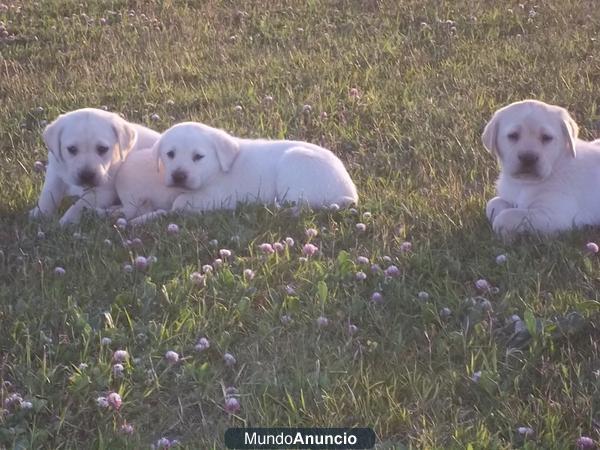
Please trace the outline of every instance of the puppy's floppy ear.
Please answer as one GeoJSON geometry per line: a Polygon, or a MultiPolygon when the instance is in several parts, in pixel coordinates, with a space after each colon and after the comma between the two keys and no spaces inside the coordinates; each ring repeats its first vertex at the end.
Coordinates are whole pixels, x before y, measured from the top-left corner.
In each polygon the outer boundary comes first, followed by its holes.
{"type": "Polygon", "coordinates": [[[160,148],[160,138],[159,140],[155,142],[152,148],[152,154],[155,161],[156,167],[157,172],[160,172],[161,167],[160,148]]]}
{"type": "Polygon", "coordinates": [[[577,124],[566,109],[560,107],[561,123],[561,128],[567,144],[567,149],[574,158],[576,155],[576,145],[575,145],[578,134],[579,129],[577,124]]]}
{"type": "Polygon", "coordinates": [[[223,172],[228,172],[239,153],[240,150],[238,142],[233,137],[222,130],[214,130],[214,133],[211,137],[215,146],[216,154],[223,172]]]}
{"type": "Polygon", "coordinates": [[[499,111],[497,111],[486,125],[482,134],[482,141],[485,147],[490,153],[494,154],[499,155],[497,143],[497,138],[499,122],[499,111]]]}
{"type": "Polygon", "coordinates": [[[112,121],[112,126],[118,140],[119,146],[119,157],[122,162],[128,154],[134,146],[137,140],[137,130],[129,123],[116,114],[113,114],[112,121]]]}
{"type": "Polygon", "coordinates": [[[45,144],[49,151],[59,160],[64,161],[61,149],[61,138],[63,126],[63,115],[61,115],[51,123],[46,126],[43,132],[42,136],[45,144]]]}

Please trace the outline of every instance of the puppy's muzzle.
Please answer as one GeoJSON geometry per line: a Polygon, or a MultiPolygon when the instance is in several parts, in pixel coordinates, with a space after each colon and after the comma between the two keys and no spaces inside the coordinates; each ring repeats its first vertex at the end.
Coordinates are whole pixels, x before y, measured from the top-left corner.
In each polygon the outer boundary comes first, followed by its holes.
{"type": "Polygon", "coordinates": [[[188,177],[186,172],[182,170],[178,169],[173,172],[171,176],[172,182],[173,185],[177,186],[184,187],[186,183],[188,177]]]}
{"type": "Polygon", "coordinates": [[[534,168],[537,163],[539,159],[539,156],[533,153],[529,152],[518,155],[518,158],[522,167],[525,169],[525,168],[530,169],[534,168]]]}
{"type": "Polygon", "coordinates": [[[93,187],[97,185],[97,179],[96,172],[92,170],[88,169],[84,169],[79,172],[78,177],[79,184],[82,186],[93,187]]]}
{"type": "Polygon", "coordinates": [[[538,175],[538,165],[539,157],[537,154],[530,152],[526,152],[518,155],[519,164],[519,168],[514,175],[517,176],[524,176],[528,177],[532,176],[537,177],[538,175]]]}

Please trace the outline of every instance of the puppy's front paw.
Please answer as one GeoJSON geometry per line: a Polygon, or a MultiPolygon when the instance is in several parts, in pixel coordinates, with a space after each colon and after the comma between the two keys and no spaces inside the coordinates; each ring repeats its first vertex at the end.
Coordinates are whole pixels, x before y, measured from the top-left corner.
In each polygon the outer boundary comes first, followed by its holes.
{"type": "Polygon", "coordinates": [[[174,200],[171,210],[171,211],[178,212],[185,212],[191,210],[193,206],[188,196],[184,194],[179,196],[174,200]]]}
{"type": "Polygon", "coordinates": [[[63,215],[59,221],[60,226],[63,227],[67,226],[71,224],[75,224],[79,223],[81,216],[81,211],[77,210],[75,210],[72,206],[71,208],[67,210],[65,214],[63,215]]]}
{"type": "Polygon", "coordinates": [[[523,233],[531,229],[531,225],[528,219],[527,211],[514,208],[505,209],[496,216],[493,222],[493,231],[504,240],[510,242],[519,234],[523,233]]]}
{"type": "Polygon", "coordinates": [[[29,219],[32,220],[38,219],[42,217],[44,215],[41,209],[37,206],[35,207],[29,211],[29,219]]]}
{"type": "Polygon", "coordinates": [[[129,221],[130,226],[136,226],[143,225],[151,221],[156,220],[161,217],[168,214],[167,211],[160,209],[149,213],[144,214],[133,219],[129,221]]]}
{"type": "Polygon", "coordinates": [[[507,209],[513,208],[513,206],[508,202],[500,197],[495,197],[488,201],[486,208],[486,215],[490,223],[493,224],[496,217],[502,212],[507,209]]]}

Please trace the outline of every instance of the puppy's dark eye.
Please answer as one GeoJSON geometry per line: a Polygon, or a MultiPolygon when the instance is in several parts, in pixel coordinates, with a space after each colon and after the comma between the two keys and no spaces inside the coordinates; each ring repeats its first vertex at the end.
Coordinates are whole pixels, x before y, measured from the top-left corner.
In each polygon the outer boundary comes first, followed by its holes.
{"type": "Polygon", "coordinates": [[[194,162],[196,162],[204,158],[204,155],[198,154],[194,154],[192,158],[194,162]]]}
{"type": "Polygon", "coordinates": [[[166,156],[167,154],[168,158],[173,159],[175,155],[175,151],[173,150],[171,150],[166,153],[166,156]]]}
{"type": "Polygon", "coordinates": [[[519,137],[519,133],[517,132],[513,132],[509,134],[508,133],[508,138],[512,141],[518,141],[519,137]]]}
{"type": "Polygon", "coordinates": [[[107,153],[109,149],[107,146],[99,145],[97,148],[97,152],[99,155],[103,155],[107,153]]]}
{"type": "Polygon", "coordinates": [[[541,139],[542,143],[546,144],[547,143],[551,142],[553,140],[553,136],[546,134],[542,134],[541,139]]]}
{"type": "Polygon", "coordinates": [[[78,151],[77,147],[75,146],[69,146],[68,148],[67,146],[67,151],[72,155],[76,155],[78,151]]]}

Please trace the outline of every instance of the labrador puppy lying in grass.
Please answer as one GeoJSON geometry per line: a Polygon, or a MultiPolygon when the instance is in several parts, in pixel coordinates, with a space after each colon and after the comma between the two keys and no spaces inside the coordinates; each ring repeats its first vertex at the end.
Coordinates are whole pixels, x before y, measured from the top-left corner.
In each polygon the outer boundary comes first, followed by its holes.
{"type": "Polygon", "coordinates": [[[135,220],[139,222],[158,214],[150,209],[165,209],[172,199],[171,211],[201,212],[217,209],[234,209],[238,202],[257,203],[292,202],[314,208],[328,207],[334,203],[341,207],[357,203],[358,199],[356,188],[343,164],[331,151],[307,142],[280,140],[242,139],[230,135],[224,131],[199,123],[187,122],[173,126],[164,133],[153,148],[153,160],[157,167],[153,174],[138,171],[138,165],[147,167],[150,156],[148,152],[133,156],[132,164],[126,163],[117,176],[117,188],[126,218],[151,214],[135,220]]]}
{"type": "Polygon", "coordinates": [[[79,197],[60,219],[60,224],[65,225],[78,222],[82,213],[85,208],[103,210],[114,204],[117,199],[114,183],[114,178],[116,171],[129,152],[138,148],[151,147],[159,138],[160,134],[143,126],[129,123],[116,114],[97,109],[86,108],[77,110],[61,115],[44,129],[43,138],[49,151],[47,172],[41,194],[36,207],[30,211],[30,218],[53,215],[65,196],[74,195],[79,197]]]}
{"type": "Polygon", "coordinates": [[[495,232],[502,237],[509,240],[519,233],[531,232],[548,235],[586,225],[600,225],[600,147],[594,143],[578,140],[578,126],[565,109],[533,100],[526,100],[511,104],[497,111],[485,128],[482,137],[484,146],[498,158],[502,170],[496,185],[498,196],[489,201],[486,208],[486,214],[495,232]]]}

